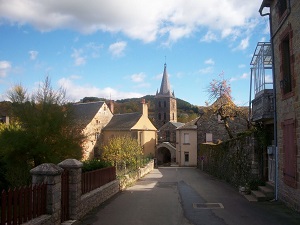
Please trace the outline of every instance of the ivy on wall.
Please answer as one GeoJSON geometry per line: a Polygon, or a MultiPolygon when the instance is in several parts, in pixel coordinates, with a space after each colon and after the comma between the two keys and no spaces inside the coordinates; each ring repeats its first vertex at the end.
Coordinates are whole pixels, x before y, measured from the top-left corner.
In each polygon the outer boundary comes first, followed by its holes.
{"type": "Polygon", "coordinates": [[[248,134],[231,140],[217,144],[200,144],[198,151],[198,165],[202,164],[201,160],[203,160],[203,170],[218,178],[230,183],[237,187],[247,185],[253,181],[253,179],[258,179],[252,174],[251,165],[252,161],[251,156],[252,158],[254,151],[253,146],[254,145],[250,144],[252,136],[248,134]]]}

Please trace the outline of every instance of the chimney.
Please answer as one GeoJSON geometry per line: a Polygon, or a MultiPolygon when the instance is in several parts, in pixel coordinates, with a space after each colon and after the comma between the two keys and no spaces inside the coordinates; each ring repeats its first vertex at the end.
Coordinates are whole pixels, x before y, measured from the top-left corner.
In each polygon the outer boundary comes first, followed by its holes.
{"type": "Polygon", "coordinates": [[[110,100],[108,104],[108,106],[112,114],[114,114],[114,101],[112,100],[110,100]]]}
{"type": "Polygon", "coordinates": [[[142,108],[142,114],[147,117],[148,117],[148,107],[145,101],[145,99],[143,99],[141,100],[142,108]]]}

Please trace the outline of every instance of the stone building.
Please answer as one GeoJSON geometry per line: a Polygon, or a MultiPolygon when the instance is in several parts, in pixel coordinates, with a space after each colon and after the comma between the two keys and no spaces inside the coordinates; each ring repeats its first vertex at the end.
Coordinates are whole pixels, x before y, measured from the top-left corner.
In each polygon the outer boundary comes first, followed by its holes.
{"type": "Polygon", "coordinates": [[[300,80],[299,76],[300,68],[300,25],[299,21],[300,9],[300,0],[263,0],[259,11],[262,16],[267,16],[270,18],[271,42],[273,53],[273,69],[274,85],[276,118],[274,118],[275,124],[275,129],[274,142],[277,150],[275,153],[278,158],[276,164],[277,172],[275,177],[277,190],[276,191],[276,197],[298,211],[300,211],[300,146],[299,142],[300,134],[300,105],[299,100],[300,96],[300,80]]]}
{"type": "Polygon", "coordinates": [[[169,80],[166,67],[166,64],[164,64],[164,68],[160,91],[156,93],[155,98],[155,112],[154,119],[156,128],[158,129],[168,122],[177,122],[177,102],[175,97],[174,92],[171,92],[169,80]]]}
{"type": "Polygon", "coordinates": [[[82,131],[85,136],[85,139],[82,147],[83,149],[83,159],[87,159],[92,158],[97,155],[99,151],[98,147],[101,141],[101,133],[102,129],[106,126],[113,116],[113,115],[108,106],[104,101],[97,101],[99,102],[77,103],[73,105],[74,114],[76,119],[76,123],[82,131]]]}
{"type": "Polygon", "coordinates": [[[178,128],[184,125],[184,123],[176,122],[167,122],[161,127],[160,128],[157,133],[158,138],[157,153],[157,158],[158,164],[164,164],[174,162],[176,162],[176,146],[177,142],[176,133],[177,128],[178,128]]]}

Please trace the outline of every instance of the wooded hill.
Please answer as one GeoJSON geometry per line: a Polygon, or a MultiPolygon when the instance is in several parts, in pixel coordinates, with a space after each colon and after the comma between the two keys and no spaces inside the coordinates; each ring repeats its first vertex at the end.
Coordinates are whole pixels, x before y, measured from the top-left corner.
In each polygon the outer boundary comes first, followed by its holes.
{"type": "MultiPolygon", "coordinates": [[[[135,112],[141,112],[141,99],[145,99],[146,103],[148,103],[149,115],[149,119],[150,117],[151,121],[154,116],[155,105],[154,102],[154,95],[147,95],[140,98],[131,98],[119,100],[116,100],[114,106],[114,114],[130,113],[135,112]]],[[[183,100],[177,98],[177,104],[178,122],[182,122],[185,123],[190,121],[194,119],[199,116],[199,107],[191,104],[183,100]]],[[[4,102],[0,102],[0,116],[9,115],[11,114],[11,103],[7,101],[2,101],[4,102]]],[[[104,101],[108,104],[109,100],[103,98],[93,97],[86,97],[81,100],[81,102],[87,102],[104,101]]]]}
{"type": "MultiPolygon", "coordinates": [[[[153,95],[146,95],[146,96],[139,98],[131,98],[119,100],[116,100],[114,106],[114,114],[123,113],[141,112],[141,99],[145,99],[146,103],[148,103],[149,117],[151,120],[154,116],[154,112],[155,108],[154,100],[155,96],[153,95]]],[[[191,104],[190,103],[183,100],[177,98],[177,106],[178,122],[182,122],[185,123],[190,121],[194,119],[199,116],[199,107],[191,104]]],[[[82,102],[105,101],[108,102],[109,100],[101,98],[93,97],[86,97],[82,99],[82,102]]]]}

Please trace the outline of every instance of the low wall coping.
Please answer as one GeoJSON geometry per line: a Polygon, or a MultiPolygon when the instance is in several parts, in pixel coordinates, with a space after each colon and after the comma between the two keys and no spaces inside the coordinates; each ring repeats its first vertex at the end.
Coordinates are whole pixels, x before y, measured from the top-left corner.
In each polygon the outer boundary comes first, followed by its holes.
{"type": "Polygon", "coordinates": [[[63,171],[64,170],[60,167],[52,163],[44,163],[30,170],[30,173],[33,175],[60,175],[63,171]]]}

